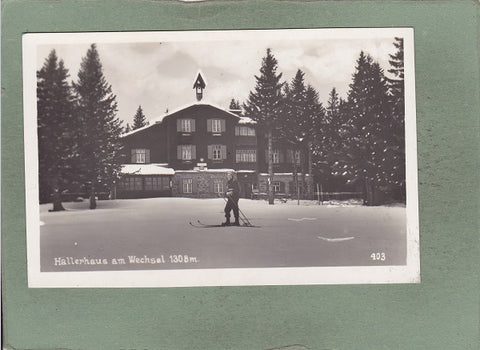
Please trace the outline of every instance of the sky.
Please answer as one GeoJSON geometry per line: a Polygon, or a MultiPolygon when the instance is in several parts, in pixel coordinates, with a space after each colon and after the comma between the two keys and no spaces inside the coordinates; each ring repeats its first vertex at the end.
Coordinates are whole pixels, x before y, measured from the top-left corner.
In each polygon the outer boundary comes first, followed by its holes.
{"type": "MultiPolygon", "coordinates": [[[[171,111],[196,102],[193,83],[200,69],[207,83],[204,93],[204,101],[227,108],[232,98],[238,99],[242,103],[247,99],[249,92],[255,88],[255,75],[259,74],[262,59],[266,53],[266,49],[270,47],[278,63],[277,72],[281,72],[283,81],[291,82],[297,70],[301,69],[305,74],[305,82],[313,86],[319,93],[320,102],[326,104],[329,93],[334,86],[341,96],[345,98],[355,69],[355,63],[362,50],[372,56],[387,73],[389,54],[395,53],[394,36],[383,36],[359,39],[343,38],[285,38],[280,35],[274,38],[257,38],[225,40],[187,40],[154,42],[98,43],[97,47],[105,76],[117,98],[119,118],[131,124],[137,108],[140,104],[148,120],[154,120],[162,117],[167,109],[171,111]]],[[[37,45],[37,70],[41,68],[50,51],[54,49],[69,71],[71,80],[76,80],[81,61],[90,46],[90,42],[37,45]]]]}

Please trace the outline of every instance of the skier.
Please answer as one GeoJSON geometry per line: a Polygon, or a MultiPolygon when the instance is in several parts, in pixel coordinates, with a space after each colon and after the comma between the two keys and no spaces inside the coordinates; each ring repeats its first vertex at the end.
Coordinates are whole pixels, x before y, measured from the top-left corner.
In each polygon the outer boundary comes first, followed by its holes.
{"type": "Polygon", "coordinates": [[[235,221],[233,225],[240,226],[239,219],[239,209],[238,205],[240,190],[239,184],[236,178],[236,174],[230,171],[227,175],[227,188],[226,195],[228,199],[224,210],[225,212],[226,221],[221,226],[226,226],[231,225],[230,220],[230,214],[233,208],[234,218],[235,216],[235,221]]]}

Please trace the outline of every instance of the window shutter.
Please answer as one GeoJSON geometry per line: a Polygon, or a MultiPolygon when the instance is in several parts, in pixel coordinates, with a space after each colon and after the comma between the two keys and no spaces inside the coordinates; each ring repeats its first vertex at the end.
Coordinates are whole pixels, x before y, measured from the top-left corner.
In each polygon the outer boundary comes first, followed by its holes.
{"type": "Polygon", "coordinates": [[[237,126],[235,126],[235,135],[238,136],[240,135],[239,127],[237,126]]]}
{"type": "Polygon", "coordinates": [[[268,147],[265,151],[265,158],[267,165],[269,161],[268,147]]]}
{"type": "Polygon", "coordinates": [[[227,154],[226,145],[222,145],[220,146],[221,150],[221,159],[223,160],[227,159],[227,154]]]}
{"type": "Polygon", "coordinates": [[[225,132],[226,130],[226,121],[223,119],[220,120],[221,128],[221,132],[225,132]]]}
{"type": "Polygon", "coordinates": [[[177,132],[180,132],[181,130],[181,119],[177,119],[177,132]]]}
{"type": "Polygon", "coordinates": [[[212,119],[207,119],[207,132],[212,132],[212,119]]]}
{"type": "Polygon", "coordinates": [[[192,145],[191,148],[191,152],[192,160],[195,160],[196,158],[196,145],[192,145]]]}
{"type": "Polygon", "coordinates": [[[150,163],[150,150],[148,149],[146,149],[146,153],[145,160],[146,163],[150,163]]]}
{"type": "Polygon", "coordinates": [[[131,149],[131,163],[136,163],[135,150],[136,149],[131,149]]]}
{"type": "Polygon", "coordinates": [[[194,132],[195,132],[195,119],[191,119],[191,131],[194,132]]]}
{"type": "Polygon", "coordinates": [[[208,145],[207,148],[207,153],[208,159],[212,160],[213,158],[213,145],[208,145]]]}
{"type": "Polygon", "coordinates": [[[285,161],[284,158],[284,153],[283,151],[279,151],[279,163],[283,163],[285,161]]]}
{"type": "Polygon", "coordinates": [[[280,182],[280,191],[281,193],[285,193],[285,184],[284,182],[280,182]]]}
{"type": "Polygon", "coordinates": [[[181,160],[182,158],[182,147],[183,146],[179,145],[177,147],[177,159],[181,160]]]}

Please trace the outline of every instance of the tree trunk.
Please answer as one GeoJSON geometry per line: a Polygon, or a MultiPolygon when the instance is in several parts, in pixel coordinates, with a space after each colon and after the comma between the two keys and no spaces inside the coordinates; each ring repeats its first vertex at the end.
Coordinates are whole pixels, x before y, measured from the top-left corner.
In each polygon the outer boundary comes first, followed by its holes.
{"type": "Polygon", "coordinates": [[[293,181],[294,179],[296,193],[297,205],[299,205],[299,189],[298,172],[296,158],[296,152],[295,148],[292,152],[293,166],[293,181]]]}
{"type": "Polygon", "coordinates": [[[268,143],[268,170],[269,174],[268,189],[268,196],[269,204],[272,205],[274,204],[273,183],[273,162],[272,141],[272,131],[270,128],[267,133],[268,143]]]}
{"type": "Polygon", "coordinates": [[[60,190],[58,184],[58,178],[54,178],[52,182],[53,196],[52,194],[53,209],[49,211],[61,211],[65,210],[62,204],[60,190]]]}
{"type": "Polygon", "coordinates": [[[365,186],[364,201],[364,205],[368,206],[372,206],[376,205],[375,202],[375,190],[373,182],[370,179],[366,178],[365,179],[365,186]]]}
{"type": "Polygon", "coordinates": [[[313,145],[311,141],[310,142],[309,140],[307,148],[308,147],[307,153],[308,155],[308,171],[309,177],[308,192],[312,197],[312,199],[314,199],[313,178],[313,168],[312,153],[312,149],[313,145]]]}
{"type": "Polygon", "coordinates": [[[96,209],[97,204],[96,206],[95,189],[95,181],[97,180],[92,180],[90,190],[90,209],[96,209]]]}

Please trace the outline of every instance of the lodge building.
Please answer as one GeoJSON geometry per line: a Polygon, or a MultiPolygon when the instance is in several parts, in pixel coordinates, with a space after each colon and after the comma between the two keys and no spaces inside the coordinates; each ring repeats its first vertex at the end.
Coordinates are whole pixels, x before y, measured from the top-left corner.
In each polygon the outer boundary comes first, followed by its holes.
{"type": "MultiPolygon", "coordinates": [[[[173,196],[206,198],[223,195],[226,189],[227,173],[233,170],[237,173],[237,177],[241,188],[241,197],[248,198],[265,196],[268,191],[267,153],[265,136],[258,133],[255,121],[247,117],[242,117],[238,110],[226,110],[202,100],[206,83],[200,72],[193,85],[197,101],[189,106],[167,113],[157,122],[127,133],[122,136],[126,158],[129,162],[122,165],[121,178],[116,187],[116,198],[131,198],[173,196]]],[[[274,192],[277,196],[292,196],[296,191],[292,171],[294,158],[298,165],[302,155],[289,149],[281,140],[275,140],[273,156],[274,174],[272,181],[274,192]]],[[[312,190],[312,179],[307,175],[298,177],[305,180],[305,186],[300,187],[312,190]]]]}

